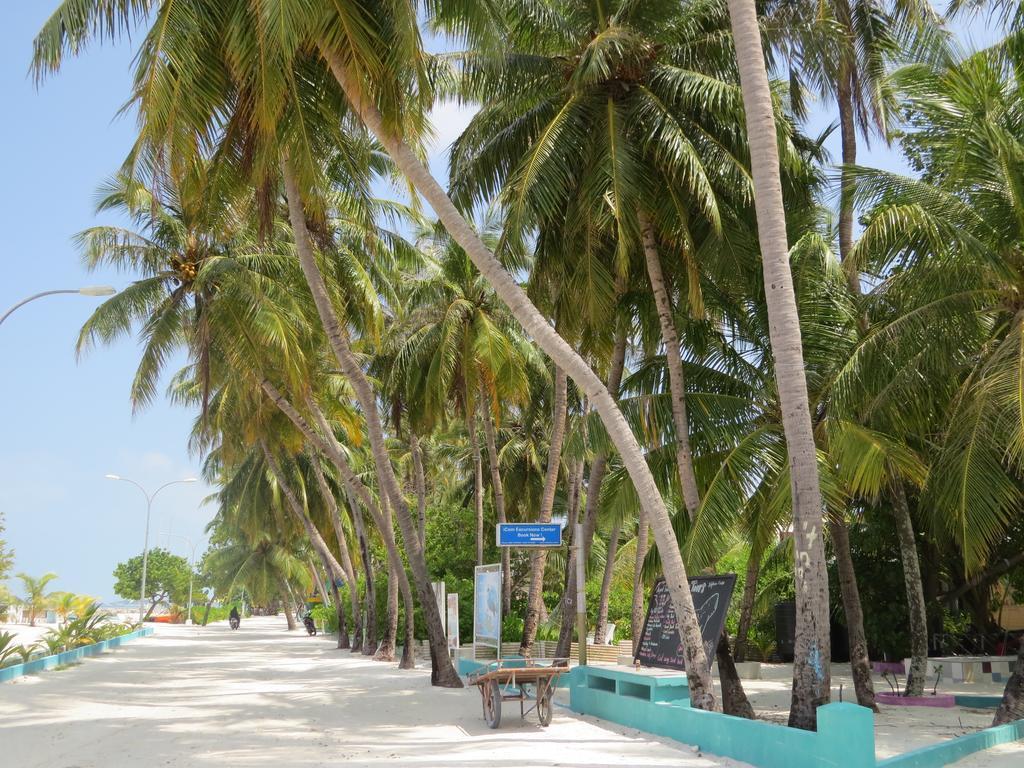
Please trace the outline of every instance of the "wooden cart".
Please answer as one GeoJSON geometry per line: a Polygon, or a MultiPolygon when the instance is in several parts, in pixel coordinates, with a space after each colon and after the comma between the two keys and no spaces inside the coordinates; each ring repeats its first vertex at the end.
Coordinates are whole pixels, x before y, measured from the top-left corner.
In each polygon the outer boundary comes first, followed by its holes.
{"type": "MultiPolygon", "coordinates": [[[[481,693],[484,719],[490,728],[495,729],[499,727],[501,719],[501,704],[505,701],[519,701],[521,714],[523,718],[532,711],[536,710],[540,724],[546,727],[551,723],[553,693],[560,675],[568,671],[568,666],[535,666],[533,661],[528,659],[525,666],[504,666],[502,661],[494,662],[479,672],[470,675],[469,682],[476,685],[481,693]],[[524,707],[527,699],[533,699],[535,703],[528,708],[524,707]]],[[[522,659],[504,663],[523,664],[522,659]]]]}

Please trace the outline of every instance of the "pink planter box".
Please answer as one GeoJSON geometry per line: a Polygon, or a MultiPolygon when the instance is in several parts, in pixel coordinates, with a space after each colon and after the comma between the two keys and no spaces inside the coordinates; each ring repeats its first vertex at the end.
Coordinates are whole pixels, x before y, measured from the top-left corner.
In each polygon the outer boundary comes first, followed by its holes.
{"type": "Polygon", "coordinates": [[[896,706],[922,706],[927,707],[950,708],[956,706],[955,697],[951,694],[946,694],[928,695],[920,697],[910,697],[899,695],[889,692],[876,693],[876,702],[896,706]]]}

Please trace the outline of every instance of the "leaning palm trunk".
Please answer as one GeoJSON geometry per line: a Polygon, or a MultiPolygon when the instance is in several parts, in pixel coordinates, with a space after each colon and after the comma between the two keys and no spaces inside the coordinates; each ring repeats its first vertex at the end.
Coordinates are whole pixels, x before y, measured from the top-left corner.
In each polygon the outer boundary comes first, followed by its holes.
{"type": "Polygon", "coordinates": [[[568,659],[571,649],[572,636],[576,625],[577,598],[575,584],[577,558],[575,537],[580,517],[579,505],[582,492],[582,484],[587,462],[581,458],[577,463],[573,479],[570,484],[567,531],[570,537],[568,544],[568,556],[566,562],[561,603],[561,625],[554,655],[556,659],[568,659]]]}
{"type": "Polygon", "coordinates": [[[760,545],[756,545],[751,548],[746,570],[735,643],[734,660],[739,663],[746,662],[748,636],[753,617],[753,613],[762,552],[760,545]]]}
{"type": "MultiPolygon", "coordinates": [[[[596,529],[598,505],[602,484],[607,472],[607,455],[602,450],[595,455],[591,466],[587,486],[586,502],[582,523],[582,547],[584,565],[588,564],[593,537],[596,529]]],[[[575,546],[568,557],[566,586],[563,597],[562,623],[555,655],[560,658],[567,658],[570,652],[572,636],[575,630],[577,603],[576,589],[571,585],[577,565],[575,546]]],[[[615,338],[607,384],[607,388],[612,397],[617,400],[624,368],[626,347],[628,337],[626,323],[620,323],[616,329],[615,338]]]]}
{"type": "Polygon", "coordinates": [[[334,557],[319,531],[306,514],[294,491],[285,479],[279,463],[273,455],[265,441],[261,440],[260,446],[269,468],[286,499],[287,507],[306,532],[312,545],[323,560],[329,576],[344,576],[344,570],[334,557]]]}
{"type": "MultiPolygon", "coordinates": [[[[481,397],[480,404],[488,455],[488,460],[497,522],[503,524],[507,522],[503,484],[499,467],[495,428],[492,418],[489,405],[481,381],[480,390],[481,397]]],[[[501,551],[502,585],[502,614],[507,615],[511,609],[511,576],[510,549],[502,546],[501,551]]]]}
{"type": "Polygon", "coordinates": [[[292,631],[296,629],[296,625],[294,613],[291,589],[286,579],[280,577],[281,591],[281,602],[284,607],[284,611],[288,630],[292,631]]]}
{"type": "Polygon", "coordinates": [[[901,481],[896,480],[894,492],[894,514],[902,560],[911,634],[911,663],[908,671],[905,696],[923,696],[927,665],[928,647],[928,632],[924,593],[913,525],[905,490],[901,481]]]}
{"type": "Polygon", "coordinates": [[[337,579],[332,579],[330,588],[335,607],[338,620],[338,633],[337,648],[342,649],[349,649],[349,635],[344,610],[344,606],[337,583],[337,579]]]}
{"type": "MultiPolygon", "coordinates": [[[[526,331],[559,368],[567,372],[599,413],[611,440],[615,445],[634,484],[641,504],[645,507],[661,552],[666,581],[676,609],[690,676],[688,681],[693,706],[704,709],[714,708],[714,698],[693,601],[688,589],[686,572],[668,511],[638,442],[615,401],[599,378],[583,359],[555,330],[529,299],[522,288],[487,248],[410,147],[397,135],[387,128],[377,106],[364,96],[358,80],[348,69],[339,54],[325,43],[322,52],[353,109],[385,148],[398,168],[423,196],[436,213],[453,239],[464,249],[474,264],[526,331]]],[[[423,603],[429,599],[429,593],[422,593],[423,603]]],[[[428,576],[424,587],[429,591],[428,576]]]]}
{"type": "Polygon", "coordinates": [[[483,558],[484,546],[483,483],[482,456],[477,433],[475,413],[466,413],[466,421],[473,462],[474,490],[474,502],[476,526],[476,564],[479,566],[484,564],[483,558]]]}
{"type": "MultiPolygon", "coordinates": [[[[312,544],[322,561],[327,576],[330,580],[339,626],[338,648],[348,648],[348,637],[343,605],[340,599],[336,584],[337,579],[344,576],[344,569],[334,557],[319,531],[305,512],[294,492],[285,479],[279,465],[265,442],[261,440],[260,445],[270,469],[286,498],[288,507],[299,522],[303,525],[312,544]]],[[[327,600],[327,592],[318,571],[314,566],[313,571],[322,599],[327,600]]]]}
{"type": "Polygon", "coordinates": [[[848,527],[844,519],[831,519],[828,524],[837,564],[841,597],[844,612],[847,623],[851,669],[858,704],[877,712],[866,638],[863,622],[863,614],[850,546],[848,527]]]}
{"type": "Polygon", "coordinates": [[[398,576],[393,567],[390,567],[387,586],[386,619],[385,632],[373,660],[380,661],[394,662],[399,618],[398,613],[399,609],[398,576]]]}
{"type": "Polygon", "coordinates": [[[416,432],[410,428],[409,433],[409,444],[413,467],[414,482],[417,499],[417,520],[421,546],[425,549],[426,523],[426,486],[421,447],[416,432]]]}
{"type": "Polygon", "coordinates": [[[448,655],[447,640],[433,593],[424,555],[416,527],[392,466],[373,391],[350,346],[347,331],[338,320],[316,261],[299,187],[289,161],[285,158],[281,161],[288,201],[289,218],[301,267],[311,292],[327,337],[343,373],[350,384],[362,409],[377,477],[382,492],[390,502],[398,521],[422,609],[431,650],[432,673],[431,680],[434,685],[459,688],[463,685],[448,655]]]}
{"type": "MultiPolygon", "coordinates": [[[[323,434],[322,439],[317,435],[318,443],[339,469],[348,489],[372,515],[384,542],[389,562],[389,585],[395,582],[401,595],[407,618],[407,638],[412,639],[414,606],[412,592],[394,534],[391,510],[386,496],[381,496],[381,508],[375,504],[366,487],[353,473],[325,416],[315,402],[308,400],[307,404],[323,434]]],[[[415,667],[412,645],[408,642],[399,665],[403,670],[415,667]]],[[[412,535],[418,543],[415,530],[412,535]]],[[[394,613],[397,617],[397,608],[394,613]]]]}
{"type": "Polygon", "coordinates": [[[728,0],[746,119],[771,347],[789,461],[794,533],[793,537],[796,598],[796,632],[790,726],[815,729],[817,707],[830,699],[829,599],[823,540],[823,512],[802,353],[801,331],[789,263],[786,225],[779,168],[777,138],[772,99],[765,63],[754,0],[728,0]]]}
{"type": "Polygon", "coordinates": [[[360,630],[361,622],[357,581],[348,543],[336,498],[328,485],[319,462],[318,454],[314,453],[310,457],[312,467],[321,495],[328,507],[329,514],[338,544],[341,564],[344,570],[344,576],[349,588],[349,598],[353,621],[353,632],[354,638],[350,647],[353,653],[360,651],[362,644],[361,639],[362,635],[360,630]]]}
{"type": "MultiPolygon", "coordinates": [[[[567,415],[567,377],[565,372],[556,366],[554,380],[553,418],[547,462],[546,475],[538,518],[538,522],[547,523],[551,521],[567,415]]],[[[547,550],[539,549],[531,552],[531,577],[523,632],[519,650],[521,656],[528,657],[532,655],[532,649],[541,615],[543,604],[543,580],[546,563],[547,550]]]]}
{"type": "Polygon", "coordinates": [[[621,529],[621,521],[616,520],[610,533],[608,543],[605,566],[602,582],[597,616],[594,634],[594,645],[606,644],[605,637],[607,633],[607,625],[611,585],[621,529]]]}
{"type": "Polygon", "coordinates": [[[633,642],[633,654],[637,654],[643,628],[644,616],[644,589],[643,566],[649,545],[649,527],[644,513],[641,509],[638,516],[638,523],[635,556],[635,564],[631,613],[631,618],[633,642]]]}
{"type": "Polygon", "coordinates": [[[993,726],[1002,725],[1014,721],[1024,719],[1024,642],[1019,642],[1018,653],[1013,672],[1005,687],[1003,696],[993,721],[993,726]]]}
{"type": "Polygon", "coordinates": [[[856,122],[849,65],[842,65],[838,77],[837,99],[840,119],[841,149],[842,161],[838,226],[838,237],[841,262],[846,269],[848,283],[855,296],[860,296],[859,275],[852,261],[848,258],[852,252],[854,243],[853,231],[854,217],[854,204],[851,171],[857,162],[856,122]]]}
{"type": "Polygon", "coordinates": [[[377,628],[376,595],[372,560],[367,533],[360,506],[353,498],[349,506],[360,550],[360,558],[362,563],[365,586],[364,597],[364,636],[362,640],[362,655],[372,656],[376,650],[377,642],[377,628]]]}
{"type": "MultiPolygon", "coordinates": [[[[676,442],[676,463],[684,505],[691,521],[695,520],[700,504],[700,494],[696,478],[689,435],[685,383],[681,354],[681,346],[661,265],[654,228],[645,211],[639,210],[638,215],[647,270],[655,300],[666,358],[672,416],[676,442]]],[[[743,717],[753,717],[753,710],[747,699],[733,661],[728,643],[724,635],[715,649],[719,663],[719,674],[722,690],[722,702],[725,713],[743,717]]]]}
{"type": "Polygon", "coordinates": [[[685,506],[692,520],[700,503],[700,497],[694,469],[689,434],[685,389],[685,382],[681,356],[681,347],[663,274],[653,226],[645,212],[640,211],[638,215],[647,269],[655,300],[667,363],[672,416],[676,440],[676,462],[685,506]]]}

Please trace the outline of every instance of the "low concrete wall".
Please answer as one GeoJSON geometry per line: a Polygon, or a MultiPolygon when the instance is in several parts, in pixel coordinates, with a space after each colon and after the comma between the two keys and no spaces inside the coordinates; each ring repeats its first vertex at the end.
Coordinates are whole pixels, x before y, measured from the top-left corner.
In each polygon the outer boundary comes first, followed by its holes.
{"type": "Polygon", "coordinates": [[[7,682],[23,676],[69,664],[78,662],[87,657],[96,655],[110,649],[118,647],[125,642],[142,637],[152,635],[154,631],[150,626],[142,629],[93,644],[85,646],[62,653],[35,659],[26,663],[11,666],[0,669],[0,682],[7,682]]]}
{"type": "MultiPolygon", "coordinates": [[[[870,710],[851,703],[830,703],[818,709],[818,732],[804,731],[762,721],[749,720],[690,708],[685,673],[652,674],[604,667],[586,666],[575,667],[561,678],[560,686],[569,688],[571,710],[689,744],[716,755],[732,758],[765,768],[938,768],[990,747],[1024,738],[1024,720],[963,736],[880,761],[875,756],[874,718],[870,710]]],[[[488,663],[459,657],[457,670],[464,675],[483,669],[488,663]]],[[[502,662],[510,666],[524,662],[510,659],[502,662]]]]}
{"type": "Polygon", "coordinates": [[[818,710],[818,732],[814,733],[691,708],[688,698],[675,698],[685,686],[685,675],[662,677],[589,667],[579,669],[570,688],[570,707],[574,711],[595,716],[689,744],[716,755],[733,758],[763,768],[833,767],[838,768],[875,768],[873,718],[870,710],[850,703],[828,704],[818,710]]]}
{"type": "Polygon", "coordinates": [[[1019,720],[1008,724],[991,728],[935,744],[877,762],[878,768],[936,768],[951,764],[971,754],[1002,744],[1024,739],[1024,720],[1019,720]]]}

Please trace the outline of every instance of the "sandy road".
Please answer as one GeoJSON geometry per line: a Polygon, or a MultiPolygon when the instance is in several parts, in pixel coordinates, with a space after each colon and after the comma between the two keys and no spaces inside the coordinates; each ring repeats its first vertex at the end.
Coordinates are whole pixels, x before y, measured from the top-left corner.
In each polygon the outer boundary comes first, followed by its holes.
{"type": "Polygon", "coordinates": [[[237,633],[221,624],[205,628],[159,627],[156,635],[64,670],[47,672],[0,686],[0,765],[21,768],[96,768],[188,766],[371,766],[400,761],[407,766],[511,768],[521,766],[685,766],[689,768],[740,765],[727,760],[697,755],[688,747],[556,708],[553,724],[544,730],[533,719],[521,723],[508,703],[501,729],[493,732],[484,725],[477,690],[443,690],[430,688],[428,670],[404,671],[335,649],[331,640],[286,632],[282,618],[247,619],[237,633]]]}

